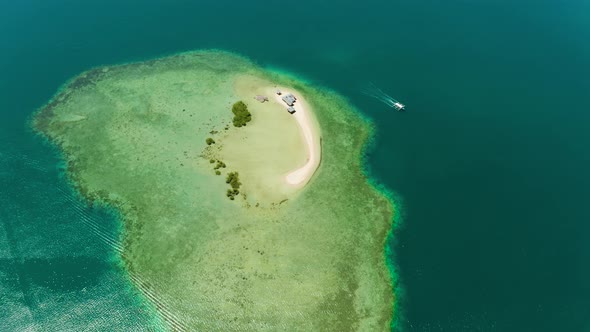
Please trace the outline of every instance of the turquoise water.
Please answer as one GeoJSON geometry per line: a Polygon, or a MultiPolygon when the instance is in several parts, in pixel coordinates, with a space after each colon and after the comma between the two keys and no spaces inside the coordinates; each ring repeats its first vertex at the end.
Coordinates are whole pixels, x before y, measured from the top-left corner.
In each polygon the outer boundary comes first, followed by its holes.
{"type": "Polygon", "coordinates": [[[133,329],[148,329],[159,326],[152,309],[144,303],[140,295],[131,285],[113,246],[107,245],[104,239],[118,240],[120,225],[115,215],[106,209],[88,206],[79,199],[63,176],[63,170],[56,153],[48,144],[44,146],[30,134],[25,136],[10,136],[3,132],[0,148],[0,208],[2,212],[0,219],[0,324],[2,331],[58,331],[87,329],[106,331],[133,329]]]}
{"type": "Polygon", "coordinates": [[[403,289],[398,305],[404,331],[590,331],[590,213],[585,207],[590,197],[590,114],[590,2],[582,0],[557,1],[373,1],[353,2],[304,0],[291,4],[285,12],[278,3],[203,1],[191,4],[185,1],[104,1],[91,4],[80,2],[27,0],[0,3],[0,185],[0,326],[9,331],[70,329],[117,330],[150,329],[157,323],[119,266],[116,250],[101,240],[100,236],[118,237],[117,219],[105,210],[84,206],[68,188],[56,153],[27,130],[26,122],[31,113],[49,99],[64,81],[89,67],[143,59],[199,48],[220,48],[241,53],[266,66],[284,68],[337,90],[377,123],[377,140],[369,156],[369,167],[376,178],[398,194],[404,219],[391,242],[403,289]],[[407,113],[398,113],[360,92],[369,81],[409,106],[407,113]],[[101,225],[100,233],[92,230],[95,224],[101,225]]]}

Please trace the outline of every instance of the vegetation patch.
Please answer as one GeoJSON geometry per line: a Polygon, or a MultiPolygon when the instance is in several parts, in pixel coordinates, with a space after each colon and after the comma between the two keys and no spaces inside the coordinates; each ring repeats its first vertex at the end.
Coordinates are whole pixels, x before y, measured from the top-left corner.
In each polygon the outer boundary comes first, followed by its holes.
{"type": "Polygon", "coordinates": [[[223,162],[219,160],[217,160],[217,163],[215,167],[214,166],[214,170],[218,170],[220,168],[225,168],[226,166],[227,165],[223,162]]]}
{"type": "Polygon", "coordinates": [[[233,125],[236,127],[241,127],[246,125],[246,123],[251,121],[251,114],[248,110],[247,106],[244,102],[240,101],[237,101],[232,107],[232,112],[234,115],[233,121],[233,125]]]}
{"type": "Polygon", "coordinates": [[[215,144],[215,140],[214,139],[209,137],[209,138],[206,139],[206,144],[209,145],[215,144]]]}
{"type": "Polygon", "coordinates": [[[226,195],[232,200],[234,200],[236,195],[237,196],[240,192],[239,191],[239,187],[241,186],[241,182],[239,180],[239,173],[237,172],[231,172],[227,175],[226,179],[226,183],[230,184],[231,188],[232,189],[228,189],[226,195]]]}

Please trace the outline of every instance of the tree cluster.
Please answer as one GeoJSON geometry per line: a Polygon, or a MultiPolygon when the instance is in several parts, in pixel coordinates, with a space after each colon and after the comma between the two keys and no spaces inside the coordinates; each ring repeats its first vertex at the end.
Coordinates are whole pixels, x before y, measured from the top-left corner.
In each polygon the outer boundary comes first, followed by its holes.
{"type": "Polygon", "coordinates": [[[239,193],[239,188],[241,184],[239,180],[239,174],[236,172],[229,172],[226,178],[226,183],[231,184],[229,185],[233,188],[227,190],[227,197],[228,197],[232,200],[236,199],[235,198],[239,193]]]}
{"type": "Polygon", "coordinates": [[[244,102],[240,101],[237,101],[232,107],[232,112],[234,115],[233,121],[233,125],[236,127],[241,127],[246,125],[246,123],[251,121],[251,114],[248,110],[247,106],[244,102]]]}
{"type": "Polygon", "coordinates": [[[214,166],[214,170],[218,170],[220,168],[225,168],[226,166],[227,165],[223,162],[219,160],[217,160],[217,163],[215,167],[214,166]]]}

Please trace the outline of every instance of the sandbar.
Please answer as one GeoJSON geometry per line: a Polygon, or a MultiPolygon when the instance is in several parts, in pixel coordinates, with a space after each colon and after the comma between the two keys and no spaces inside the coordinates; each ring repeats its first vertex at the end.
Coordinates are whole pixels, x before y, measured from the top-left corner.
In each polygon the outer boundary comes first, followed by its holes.
{"type": "Polygon", "coordinates": [[[296,187],[303,187],[311,178],[319,166],[321,159],[321,145],[319,129],[316,121],[312,113],[312,109],[300,93],[292,89],[284,87],[273,88],[281,91],[281,94],[273,93],[276,101],[283,106],[287,107],[281,97],[287,94],[293,94],[297,99],[293,106],[296,111],[292,116],[296,121],[301,131],[301,134],[306,146],[307,154],[306,164],[290,172],[285,177],[285,181],[289,184],[296,187]]]}

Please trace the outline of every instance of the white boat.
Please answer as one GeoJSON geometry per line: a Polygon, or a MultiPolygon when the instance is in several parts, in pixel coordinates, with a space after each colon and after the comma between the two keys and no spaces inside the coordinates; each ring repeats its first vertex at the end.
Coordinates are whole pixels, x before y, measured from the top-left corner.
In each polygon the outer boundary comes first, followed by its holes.
{"type": "Polygon", "coordinates": [[[404,111],[406,106],[401,103],[396,101],[396,102],[393,103],[393,107],[398,111],[404,111]]]}

